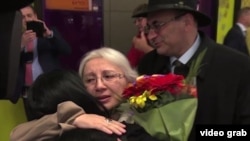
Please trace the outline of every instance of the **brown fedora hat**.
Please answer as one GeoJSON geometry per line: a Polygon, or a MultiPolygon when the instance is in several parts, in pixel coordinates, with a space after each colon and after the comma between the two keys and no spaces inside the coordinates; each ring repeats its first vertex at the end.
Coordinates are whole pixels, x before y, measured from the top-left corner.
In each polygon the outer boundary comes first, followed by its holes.
{"type": "Polygon", "coordinates": [[[179,10],[186,11],[193,14],[197,21],[199,26],[206,26],[210,24],[211,22],[211,18],[206,15],[198,11],[197,10],[197,0],[149,0],[148,3],[148,8],[146,12],[145,11],[145,16],[149,14],[149,13],[156,12],[162,10],[179,10]]]}

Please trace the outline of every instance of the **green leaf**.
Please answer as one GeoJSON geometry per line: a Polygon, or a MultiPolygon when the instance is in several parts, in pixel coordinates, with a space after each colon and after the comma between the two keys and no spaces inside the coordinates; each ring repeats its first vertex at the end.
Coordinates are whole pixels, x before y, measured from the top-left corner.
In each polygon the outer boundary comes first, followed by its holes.
{"type": "Polygon", "coordinates": [[[190,84],[191,83],[193,78],[194,78],[198,75],[199,71],[202,66],[201,63],[204,56],[207,50],[207,48],[205,49],[198,55],[196,59],[193,60],[190,67],[189,72],[185,80],[187,84],[190,84]]]}
{"type": "Polygon", "coordinates": [[[188,98],[190,99],[177,100],[179,101],[172,102],[161,107],[152,109],[142,113],[135,112],[133,118],[135,122],[142,126],[149,134],[155,137],[161,141],[187,141],[188,138],[192,128],[195,117],[197,106],[197,98],[188,98]]]}

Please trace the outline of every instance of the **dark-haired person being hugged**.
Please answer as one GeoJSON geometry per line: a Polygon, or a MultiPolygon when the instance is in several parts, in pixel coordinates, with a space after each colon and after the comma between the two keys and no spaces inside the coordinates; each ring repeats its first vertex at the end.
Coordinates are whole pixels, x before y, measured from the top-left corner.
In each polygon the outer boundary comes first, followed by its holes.
{"type": "MultiPolygon", "coordinates": [[[[210,24],[210,18],[206,15],[197,10],[197,0],[149,0],[147,15],[148,25],[147,29],[149,42],[153,45],[155,49],[144,56],[139,65],[138,70],[140,74],[157,74],[173,72],[178,74],[175,68],[182,69],[179,74],[186,75],[190,71],[191,63],[198,58],[200,61],[196,75],[196,81],[198,93],[198,106],[194,126],[199,125],[228,125],[233,127],[234,124],[240,125],[245,124],[250,124],[250,62],[250,58],[247,56],[223,45],[218,44],[207,36],[202,32],[198,30],[199,28],[210,24]],[[178,60],[180,65],[176,66],[176,60],[178,60]]],[[[189,140],[195,141],[195,134],[191,134],[189,140]]]]}
{"type": "MultiPolygon", "coordinates": [[[[13,130],[15,133],[15,139],[11,138],[12,141],[22,140],[33,141],[53,140],[64,141],[72,141],[73,139],[76,141],[85,140],[100,141],[104,139],[115,139],[121,141],[125,139],[129,141],[137,141],[140,134],[146,138],[151,138],[144,129],[136,124],[127,124],[126,127],[127,133],[124,133],[125,123],[123,124],[114,120],[111,120],[110,113],[97,99],[92,96],[84,89],[83,84],[81,79],[77,73],[73,71],[59,70],[56,70],[40,75],[35,81],[30,88],[28,92],[28,105],[31,110],[33,117],[33,121],[30,121],[29,124],[23,124],[19,125],[19,129],[26,130],[32,126],[33,130],[32,133],[28,132],[24,135],[19,136],[18,131],[13,130]],[[74,126],[69,124],[73,122],[75,117],[80,115],[84,115],[85,120],[92,119],[88,122],[89,126],[82,129],[78,129],[74,126]],[[109,130],[114,131],[115,134],[120,132],[125,134],[116,135],[114,134],[109,134],[102,132],[100,128],[104,130],[109,130]],[[58,124],[62,130],[56,130],[50,126],[53,122],[56,126],[58,124]],[[52,117],[51,119],[49,115],[54,113],[57,112],[57,119],[52,117]],[[75,135],[81,138],[70,138],[69,135],[75,135]],[[43,116],[44,120],[36,121],[43,116]],[[98,119],[100,119],[104,122],[98,122],[98,119]],[[66,112],[64,111],[68,111],[67,114],[61,114],[66,112]],[[46,120],[50,120],[50,122],[46,122],[46,120]],[[69,106],[73,104],[73,107],[69,106]],[[95,136],[97,135],[103,135],[101,136],[95,136]]],[[[152,139],[149,141],[157,141],[152,139]]]]}
{"type": "Polygon", "coordinates": [[[121,141],[118,137],[117,135],[109,135],[101,131],[94,129],[85,129],[77,128],[65,132],[60,136],[56,139],[54,141],[86,141],[121,141]]]}
{"type": "MultiPolygon", "coordinates": [[[[69,130],[76,128],[75,126],[69,124],[74,121],[74,117],[70,114],[73,113],[77,116],[84,114],[86,118],[91,118],[96,120],[101,119],[104,121],[109,117],[109,113],[103,105],[89,94],[84,88],[81,79],[76,72],[72,71],[60,70],[53,70],[53,71],[46,73],[41,74],[33,83],[28,91],[27,104],[29,108],[32,115],[32,121],[28,122],[29,124],[25,123],[18,126],[21,129],[28,129],[34,126],[39,126],[39,128],[32,129],[32,133],[27,132],[23,134],[17,130],[17,132],[14,128],[13,132],[15,132],[15,137],[10,139],[13,141],[23,140],[30,141],[42,141],[48,139],[54,139],[63,132],[69,130]],[[58,111],[57,115],[58,119],[54,119],[50,118],[50,122],[44,122],[49,118],[49,114],[56,113],[54,112],[58,111]],[[58,125],[60,129],[63,129],[63,131],[57,130],[49,125],[53,123],[58,125]],[[45,120],[36,121],[43,116],[45,120]],[[70,105],[74,105],[73,109],[70,105]],[[43,131],[42,135],[39,131],[43,131]],[[52,135],[47,137],[47,134],[52,135]],[[66,104],[71,103],[73,104],[66,104]]],[[[122,130],[123,132],[124,125],[116,121],[112,121],[108,125],[107,122],[103,122],[96,123],[97,125],[90,126],[86,126],[86,128],[104,128],[104,130],[122,130]]]]}

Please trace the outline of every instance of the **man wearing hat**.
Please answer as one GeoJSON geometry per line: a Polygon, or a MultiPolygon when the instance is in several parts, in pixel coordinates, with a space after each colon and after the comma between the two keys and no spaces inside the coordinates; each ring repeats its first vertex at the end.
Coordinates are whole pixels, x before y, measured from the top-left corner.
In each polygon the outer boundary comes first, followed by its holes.
{"type": "Polygon", "coordinates": [[[140,4],[133,10],[132,15],[133,20],[134,18],[134,23],[137,28],[138,32],[136,36],[134,36],[132,41],[132,45],[129,50],[127,54],[127,57],[130,63],[133,68],[136,68],[140,60],[144,55],[144,54],[149,52],[153,50],[153,48],[148,44],[146,36],[144,32],[144,29],[147,24],[147,20],[145,16],[145,12],[146,12],[148,5],[145,3],[141,3],[143,4],[140,4]]]}
{"type": "MultiPolygon", "coordinates": [[[[198,106],[193,130],[188,140],[195,140],[195,134],[199,136],[199,130],[197,125],[215,125],[250,124],[250,58],[220,44],[218,44],[203,33],[197,29],[200,27],[209,25],[211,21],[209,17],[202,13],[196,10],[197,4],[197,0],[149,0],[147,13],[146,11],[144,16],[147,16],[148,22],[147,30],[144,32],[148,32],[148,39],[149,41],[155,49],[144,56],[141,61],[138,67],[139,74],[150,74],[168,73],[172,72],[186,76],[189,72],[191,63],[197,58],[201,59],[200,65],[196,75],[196,81],[198,93],[198,106]],[[178,73],[174,70],[180,67],[174,65],[177,60],[181,65],[182,72],[178,73]],[[205,55],[201,57],[202,52],[205,55]]],[[[203,140],[199,138],[196,140],[203,140]]]]}

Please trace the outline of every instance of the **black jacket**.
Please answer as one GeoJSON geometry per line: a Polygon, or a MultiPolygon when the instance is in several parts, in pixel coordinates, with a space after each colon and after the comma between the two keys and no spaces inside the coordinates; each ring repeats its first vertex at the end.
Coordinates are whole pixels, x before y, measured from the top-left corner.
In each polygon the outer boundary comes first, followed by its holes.
{"type": "Polygon", "coordinates": [[[136,124],[132,124],[124,123],[126,126],[126,131],[127,131],[125,135],[121,137],[122,141],[160,141],[156,139],[149,135],[140,125],[136,124]]]}
{"type": "MultiPolygon", "coordinates": [[[[71,53],[71,48],[67,42],[63,39],[58,31],[54,28],[52,28],[53,33],[53,37],[51,38],[37,38],[37,45],[38,61],[41,66],[41,68],[43,72],[47,72],[58,69],[62,69],[60,59],[61,55],[67,55],[71,53]]],[[[25,68],[26,60],[29,60],[30,56],[33,56],[22,51],[20,57],[20,62],[18,74],[16,89],[11,99],[10,100],[15,104],[22,93],[24,85],[25,77],[25,68]]]]}
{"type": "Polygon", "coordinates": [[[242,32],[242,31],[238,25],[236,25],[232,27],[228,32],[224,39],[224,40],[223,44],[234,49],[239,51],[247,55],[249,55],[249,53],[248,49],[245,35],[242,32]]]}
{"type": "MultiPolygon", "coordinates": [[[[195,58],[195,56],[204,49],[207,48],[206,53],[201,63],[201,68],[199,73],[197,76],[198,102],[198,107],[195,121],[195,125],[202,124],[250,124],[250,58],[243,54],[232,49],[216,43],[204,35],[200,33],[201,39],[201,43],[196,53],[187,64],[189,66],[191,61],[195,58]]],[[[170,72],[169,57],[165,56],[159,56],[155,50],[154,50],[144,56],[138,67],[139,74],[169,73],[170,72]]],[[[190,140],[195,140],[195,134],[194,129],[190,137],[190,140]]]]}

